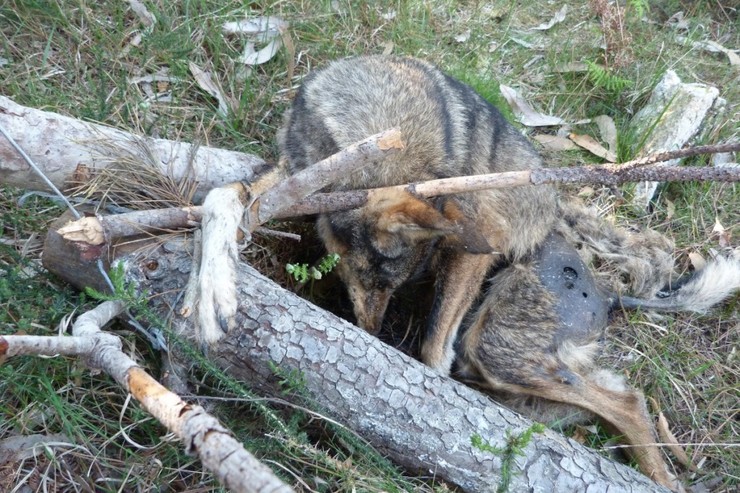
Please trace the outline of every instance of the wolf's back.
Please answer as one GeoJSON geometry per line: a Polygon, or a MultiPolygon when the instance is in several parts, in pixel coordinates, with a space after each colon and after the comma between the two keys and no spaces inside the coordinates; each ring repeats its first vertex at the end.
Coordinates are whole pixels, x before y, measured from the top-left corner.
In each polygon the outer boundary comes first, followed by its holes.
{"type": "MultiPolygon", "coordinates": [[[[287,162],[289,174],[302,169],[357,141],[389,128],[400,127],[406,146],[404,150],[380,164],[352,174],[331,186],[334,190],[388,186],[439,178],[527,169],[541,166],[541,160],[527,140],[490,104],[469,87],[444,74],[432,65],[416,59],[396,57],[370,56],[337,61],[309,76],[300,89],[278,137],[282,154],[287,162]]],[[[523,255],[543,239],[549,230],[555,208],[554,192],[548,187],[525,187],[521,188],[461,194],[457,200],[466,215],[481,217],[481,226],[493,235],[512,239],[498,246],[515,256],[523,255]]]]}

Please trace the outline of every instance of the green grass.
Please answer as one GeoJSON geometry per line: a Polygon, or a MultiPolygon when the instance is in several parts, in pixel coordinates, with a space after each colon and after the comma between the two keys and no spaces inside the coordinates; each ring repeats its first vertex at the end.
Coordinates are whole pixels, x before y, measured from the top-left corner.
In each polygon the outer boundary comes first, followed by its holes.
{"type": "MultiPolygon", "coordinates": [[[[191,141],[277,158],[274,136],[295,88],[309,71],[341,56],[386,52],[424,57],[471,85],[512,119],[498,91],[500,82],[514,87],[537,109],[573,121],[607,113],[619,128],[619,158],[627,161],[642,137],[630,134],[629,122],[666,70],[674,70],[685,80],[715,84],[728,105],[697,140],[705,145],[738,138],[737,116],[740,94],[736,71],[722,55],[694,50],[677,42],[677,33],[692,41],[712,39],[731,49],[740,46],[737,14],[713,1],[655,0],[646,3],[648,23],[632,12],[626,17],[631,63],[617,67],[615,54],[601,48],[604,32],[587,1],[547,2],[400,1],[306,0],[291,2],[250,2],[203,0],[145,2],[158,21],[151,29],[143,26],[125,2],[8,0],[0,6],[0,80],[0,93],[22,104],[154,136],[191,141]],[[288,32],[295,46],[297,63],[291,78],[285,49],[267,63],[247,71],[237,61],[245,41],[221,34],[222,23],[256,15],[277,15],[291,23],[288,32]],[[217,102],[196,85],[187,67],[190,61],[214,74],[226,94],[238,103],[236,111],[224,118],[216,114],[217,102]],[[604,64],[612,75],[632,83],[618,91],[585,72],[561,71],[573,61],[604,64]],[[150,101],[143,86],[129,81],[150,74],[168,75],[170,80],[152,88],[171,97],[171,102],[150,101]],[[565,2],[571,7],[564,22],[543,33],[527,29],[547,21],[565,2]],[[679,34],[662,23],[677,10],[685,11],[689,29],[679,34]],[[130,43],[140,33],[139,45],[130,43]]],[[[16,477],[0,476],[0,491],[30,470],[93,472],[90,480],[98,491],[155,490],[161,485],[215,491],[220,489],[197,461],[184,455],[176,442],[161,439],[166,432],[134,403],[125,404],[125,394],[104,375],[93,375],[81,362],[66,358],[23,358],[8,359],[0,368],[0,440],[15,434],[63,433],[79,447],[70,462],[60,462],[56,453],[25,463],[16,477]],[[143,451],[124,438],[124,433],[147,448],[143,451]]],[[[605,363],[623,371],[630,382],[658,400],[676,435],[703,470],[682,477],[728,491],[739,484],[740,456],[737,445],[738,297],[706,316],[681,316],[652,319],[638,313],[612,322],[605,363]]],[[[447,488],[437,482],[410,477],[389,464],[350,433],[318,420],[308,409],[267,406],[291,431],[283,443],[263,436],[272,427],[248,390],[225,380],[202,360],[193,367],[205,395],[237,399],[227,403],[214,400],[214,410],[260,458],[282,464],[291,472],[276,468],[284,479],[303,491],[400,491],[447,488]]],[[[54,334],[64,315],[91,307],[93,302],[44,271],[39,262],[42,239],[49,222],[62,210],[44,199],[31,198],[22,209],[15,203],[21,192],[4,188],[0,192],[0,333],[54,334]]],[[[651,215],[638,214],[604,189],[597,189],[588,200],[621,221],[655,228],[675,239],[679,265],[689,269],[688,253],[719,249],[717,237],[711,234],[716,218],[730,232],[735,248],[740,234],[740,188],[727,184],[673,184],[664,188],[651,215]]],[[[309,245],[298,248],[264,237],[247,254],[248,260],[287,285],[285,262],[314,262],[323,254],[306,225],[284,226],[309,236],[309,245]]],[[[160,362],[140,337],[119,325],[126,349],[158,377],[160,362]]],[[[547,163],[556,166],[595,161],[586,152],[546,153],[547,163]]],[[[576,127],[595,136],[593,126],[576,127]]]]}

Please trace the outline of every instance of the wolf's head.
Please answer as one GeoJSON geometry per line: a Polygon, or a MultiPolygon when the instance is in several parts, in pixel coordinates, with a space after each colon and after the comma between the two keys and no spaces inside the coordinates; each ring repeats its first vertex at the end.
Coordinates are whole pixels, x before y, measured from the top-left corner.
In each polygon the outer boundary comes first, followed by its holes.
{"type": "Polygon", "coordinates": [[[405,282],[422,273],[427,267],[435,251],[441,248],[453,248],[476,254],[492,253],[492,249],[486,239],[464,215],[453,199],[444,200],[440,211],[430,203],[406,192],[392,191],[371,194],[367,204],[360,209],[323,216],[318,221],[319,232],[328,251],[337,253],[342,257],[336,269],[348,290],[358,324],[371,333],[376,333],[380,328],[389,299],[395,290],[405,282]]]}

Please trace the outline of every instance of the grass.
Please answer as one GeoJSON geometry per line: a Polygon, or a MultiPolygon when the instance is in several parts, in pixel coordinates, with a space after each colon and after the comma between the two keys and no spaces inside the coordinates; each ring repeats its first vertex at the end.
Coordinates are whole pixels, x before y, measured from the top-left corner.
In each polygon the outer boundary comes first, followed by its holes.
{"type": "MultiPolygon", "coordinates": [[[[651,24],[628,10],[625,25],[632,39],[621,54],[603,50],[604,28],[587,1],[531,2],[301,0],[294,2],[250,2],[198,0],[144,2],[158,21],[150,28],[143,26],[126,2],[8,0],[0,6],[0,84],[0,92],[23,104],[158,137],[196,141],[277,159],[274,136],[295,88],[309,71],[341,56],[389,51],[429,59],[473,87],[507,113],[497,89],[500,82],[514,87],[536,108],[572,121],[608,113],[620,129],[620,159],[629,159],[639,136],[629,136],[629,121],[666,70],[673,69],[685,80],[715,84],[728,105],[699,136],[699,144],[738,139],[737,116],[740,94],[736,71],[723,55],[696,50],[677,41],[677,33],[692,41],[710,39],[732,49],[740,46],[737,12],[711,1],[650,0],[645,15],[651,24]],[[289,34],[295,46],[297,63],[291,75],[285,49],[266,64],[247,70],[237,62],[244,41],[221,34],[222,23],[256,15],[277,15],[290,22],[289,34]],[[217,102],[198,88],[188,70],[189,61],[213,73],[226,94],[238,103],[235,111],[224,118],[216,114],[217,102]],[[631,82],[619,91],[585,72],[563,70],[574,62],[599,63],[613,76],[631,82]],[[169,77],[150,89],[170,98],[170,103],[153,100],[146,86],[131,80],[150,73],[169,77]],[[570,7],[564,22],[543,33],[527,29],[547,21],[565,3],[570,7]],[[688,25],[680,34],[662,24],[676,11],[684,10],[688,25]],[[619,54],[630,57],[630,64],[615,64],[619,54]]],[[[193,458],[185,456],[164,431],[104,375],[92,375],[80,361],[64,358],[13,358],[0,367],[0,440],[15,434],[63,434],[75,446],[61,447],[21,463],[14,474],[0,473],[0,491],[29,474],[34,489],[86,482],[99,491],[153,491],[168,483],[171,490],[220,488],[193,458]]],[[[639,313],[617,318],[610,328],[606,363],[622,370],[631,382],[657,400],[672,429],[700,471],[684,473],[684,480],[727,492],[739,484],[740,456],[737,445],[738,297],[703,317],[684,315],[655,319],[639,313]]],[[[285,466],[275,470],[301,491],[365,491],[444,490],[446,485],[409,476],[388,463],[349,433],[313,418],[309,411],[270,405],[269,409],[293,430],[281,440],[265,439],[262,433],[271,429],[248,390],[233,382],[226,385],[203,360],[195,366],[205,395],[236,398],[237,402],[214,403],[218,415],[266,462],[285,466]]],[[[19,207],[20,191],[4,188],[0,194],[0,333],[54,334],[64,315],[92,306],[92,302],[43,270],[39,260],[42,239],[49,222],[63,211],[45,199],[32,198],[19,207]]],[[[604,189],[596,189],[588,199],[621,222],[652,227],[676,239],[679,266],[689,269],[688,252],[707,254],[720,246],[712,230],[717,219],[737,244],[740,222],[740,189],[731,184],[675,184],[665,187],[651,215],[637,214],[604,189]]],[[[287,285],[284,263],[315,262],[323,254],[316,241],[303,251],[266,236],[247,252],[248,260],[287,285]]],[[[124,327],[115,327],[127,350],[156,375],[160,365],[143,340],[124,327]]],[[[552,166],[594,161],[583,152],[546,153],[552,166]]],[[[277,225],[311,235],[308,225],[277,225]]],[[[322,282],[315,284],[314,295],[321,297],[322,282]]]]}

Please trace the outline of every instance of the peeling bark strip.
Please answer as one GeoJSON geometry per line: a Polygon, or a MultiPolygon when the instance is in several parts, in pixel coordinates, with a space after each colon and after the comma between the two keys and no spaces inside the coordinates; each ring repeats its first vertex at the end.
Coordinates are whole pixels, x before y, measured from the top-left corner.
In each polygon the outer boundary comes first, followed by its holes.
{"type": "MultiPolygon", "coordinates": [[[[76,119],[19,105],[8,98],[0,96],[0,123],[6,130],[29,155],[58,188],[63,189],[66,181],[75,175],[80,164],[90,168],[102,168],[115,163],[117,156],[113,155],[110,145],[100,145],[103,141],[126,150],[134,147],[132,142],[139,140],[158,160],[162,172],[177,180],[192,176],[198,183],[196,197],[202,199],[208,190],[235,181],[251,181],[258,170],[265,166],[264,160],[253,155],[181,142],[143,137],[102,125],[89,123],[76,119]]],[[[15,151],[5,139],[0,137],[0,183],[28,189],[46,190],[46,186],[15,151]]]]}
{"type": "Polygon", "coordinates": [[[235,492],[254,493],[272,492],[277,493],[286,493],[294,491],[276,477],[272,471],[244,449],[243,445],[233,437],[230,431],[221,425],[215,417],[209,415],[202,407],[186,403],[178,396],[165,388],[139,367],[131,367],[127,373],[127,386],[131,393],[147,411],[153,415],[183,442],[188,453],[198,455],[205,467],[212,471],[228,489],[235,492]]]}
{"type": "Polygon", "coordinates": [[[7,356],[20,355],[47,355],[64,354],[84,357],[91,367],[101,369],[110,375],[139,401],[143,407],[183,442],[188,453],[198,455],[205,466],[215,474],[219,481],[232,491],[244,493],[288,493],[293,491],[245,449],[217,419],[211,416],[201,407],[189,404],[157,382],[123,352],[120,339],[114,335],[102,332],[100,328],[123,311],[125,306],[119,301],[108,301],[81,315],[73,325],[73,337],[9,336],[0,336],[0,364],[7,356]]]}
{"type": "MultiPolygon", "coordinates": [[[[225,371],[265,394],[285,398],[269,365],[274,362],[287,371],[297,370],[303,374],[307,391],[321,412],[353,429],[395,462],[410,470],[440,478],[471,492],[494,491],[501,479],[502,458],[479,450],[471,445],[471,437],[477,434],[493,446],[506,449],[508,433],[519,435],[531,426],[531,422],[497,405],[482,394],[451,379],[439,376],[420,363],[389,347],[360,329],[281,288],[246,265],[239,264],[237,295],[241,301],[236,326],[209,353],[210,358],[225,371]]],[[[513,457],[509,491],[622,491],[643,492],[666,491],[633,469],[615,463],[551,431],[533,436],[522,455],[513,457]]],[[[185,283],[191,259],[185,250],[178,252],[170,245],[168,251],[161,249],[146,258],[124,257],[128,278],[150,292],[163,294],[153,298],[154,308],[163,318],[169,316],[178,291],[185,283]],[[148,277],[146,265],[168,265],[169,272],[148,277]]],[[[195,331],[191,319],[175,318],[175,329],[191,334],[195,331]]]]}

